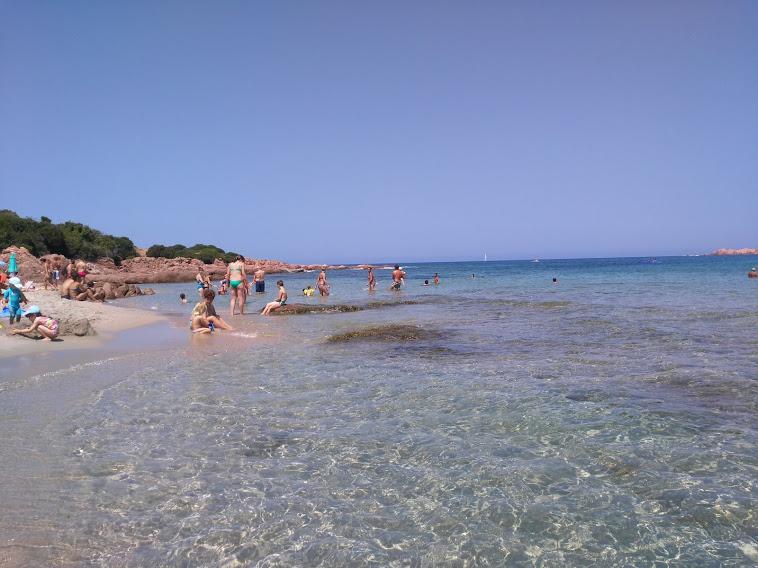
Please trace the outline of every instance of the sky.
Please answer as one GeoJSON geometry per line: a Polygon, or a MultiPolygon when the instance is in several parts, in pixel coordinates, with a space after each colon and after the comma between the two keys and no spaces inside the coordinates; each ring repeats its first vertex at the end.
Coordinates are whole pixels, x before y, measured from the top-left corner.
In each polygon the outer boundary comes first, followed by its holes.
{"type": "Polygon", "coordinates": [[[22,215],[83,222],[111,234],[130,236],[137,245],[210,243],[257,258],[277,258],[293,262],[429,261],[495,259],[637,256],[702,253],[721,247],[758,247],[758,1],[581,1],[290,1],[264,2],[4,0],[0,7],[0,206],[22,215]]]}

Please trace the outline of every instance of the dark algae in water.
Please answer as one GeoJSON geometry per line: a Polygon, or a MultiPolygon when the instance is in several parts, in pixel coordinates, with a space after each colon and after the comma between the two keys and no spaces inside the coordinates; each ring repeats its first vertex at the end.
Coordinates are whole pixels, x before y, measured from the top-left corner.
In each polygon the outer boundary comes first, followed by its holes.
{"type": "Polygon", "coordinates": [[[327,338],[327,342],[340,343],[355,341],[411,341],[440,339],[443,335],[439,332],[426,329],[418,326],[405,324],[393,324],[391,325],[385,325],[368,327],[337,334],[331,335],[327,338]]]}
{"type": "Polygon", "coordinates": [[[271,313],[271,315],[294,315],[347,313],[361,311],[371,309],[377,309],[402,305],[415,305],[421,302],[413,300],[404,300],[402,301],[372,302],[365,304],[338,304],[314,305],[298,303],[288,304],[271,313]]]}

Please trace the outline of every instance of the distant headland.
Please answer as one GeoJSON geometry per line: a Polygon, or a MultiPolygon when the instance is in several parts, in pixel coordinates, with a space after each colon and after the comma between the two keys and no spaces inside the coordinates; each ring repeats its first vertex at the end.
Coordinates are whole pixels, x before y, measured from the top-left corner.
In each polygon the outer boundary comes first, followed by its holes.
{"type": "Polygon", "coordinates": [[[735,249],[721,248],[711,253],[711,256],[723,256],[746,255],[758,255],[758,248],[745,248],[735,249]]]}

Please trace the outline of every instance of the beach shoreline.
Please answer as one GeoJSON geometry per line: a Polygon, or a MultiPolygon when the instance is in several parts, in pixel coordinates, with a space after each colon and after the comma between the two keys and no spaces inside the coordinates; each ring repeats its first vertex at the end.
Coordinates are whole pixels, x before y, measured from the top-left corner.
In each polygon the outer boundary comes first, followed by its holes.
{"type": "MultiPolygon", "coordinates": [[[[34,290],[25,293],[30,305],[37,304],[44,314],[51,317],[71,319],[82,318],[88,320],[96,334],[81,337],[66,335],[53,342],[32,339],[20,336],[11,336],[8,332],[10,328],[6,317],[2,321],[3,330],[0,334],[0,359],[30,354],[101,348],[112,342],[117,335],[128,330],[163,323],[166,328],[170,326],[170,319],[157,313],[142,309],[120,306],[114,303],[80,302],[61,298],[57,291],[34,290]]],[[[22,318],[21,327],[28,323],[22,318]]]]}

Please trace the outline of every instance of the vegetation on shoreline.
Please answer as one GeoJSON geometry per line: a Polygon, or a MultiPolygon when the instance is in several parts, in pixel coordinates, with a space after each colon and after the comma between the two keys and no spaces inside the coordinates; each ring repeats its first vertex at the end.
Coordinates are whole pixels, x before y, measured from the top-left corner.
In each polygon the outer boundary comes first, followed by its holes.
{"type": "Polygon", "coordinates": [[[207,264],[213,263],[215,259],[220,259],[226,262],[230,262],[234,261],[238,253],[234,252],[226,252],[222,249],[213,245],[204,244],[198,243],[191,247],[187,247],[180,244],[169,246],[154,244],[146,251],[146,256],[151,257],[161,257],[171,259],[181,257],[198,259],[207,264]]]}
{"type": "Polygon", "coordinates": [[[112,259],[117,265],[123,260],[137,256],[134,244],[129,238],[105,234],[84,224],[68,221],[58,224],[53,223],[50,218],[43,216],[37,221],[30,217],[23,218],[12,210],[0,210],[0,250],[13,245],[27,248],[31,254],[38,257],[48,254],[60,254],[68,258],[80,258],[91,261],[104,257],[112,259]]]}

